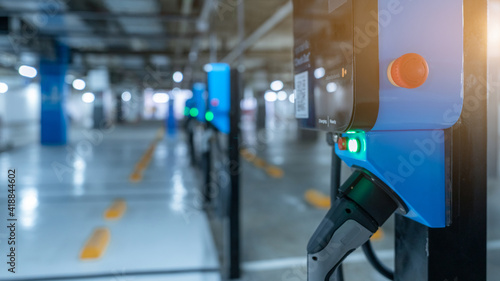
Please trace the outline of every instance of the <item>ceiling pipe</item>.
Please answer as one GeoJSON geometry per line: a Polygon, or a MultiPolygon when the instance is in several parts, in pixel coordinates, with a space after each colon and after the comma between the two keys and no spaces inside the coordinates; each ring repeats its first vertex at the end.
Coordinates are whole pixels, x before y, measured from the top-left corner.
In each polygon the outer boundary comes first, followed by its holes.
{"type": "Polygon", "coordinates": [[[185,67],[184,73],[187,81],[193,81],[193,66],[198,60],[199,53],[202,36],[204,36],[210,27],[210,22],[211,16],[215,6],[214,0],[205,0],[198,20],[196,26],[197,26],[197,30],[200,34],[194,38],[192,44],[188,57],[189,63],[185,67]]]}
{"type": "Polygon", "coordinates": [[[232,49],[228,55],[222,59],[222,63],[223,62],[231,64],[248,49],[254,45],[261,38],[274,28],[280,23],[288,16],[292,13],[293,9],[292,1],[288,1],[286,4],[281,7],[268,19],[258,28],[249,36],[239,44],[233,49],[232,49]]]}
{"type": "MultiPolygon", "coordinates": [[[[199,33],[188,33],[184,34],[174,33],[160,33],[154,34],[132,33],[121,34],[105,33],[77,32],[66,31],[56,32],[44,31],[32,36],[39,38],[51,38],[70,39],[74,38],[76,39],[83,38],[87,39],[88,38],[92,39],[93,38],[101,40],[129,40],[134,38],[148,40],[157,41],[177,39],[190,39],[196,37],[199,33]]],[[[27,36],[21,33],[12,33],[8,35],[13,38],[22,38],[27,36]]]]}
{"type": "Polygon", "coordinates": [[[88,20],[107,20],[119,18],[141,18],[156,19],[162,21],[170,22],[185,21],[190,21],[194,22],[199,20],[198,18],[190,15],[174,14],[146,13],[128,13],[122,12],[118,13],[82,11],[69,11],[63,10],[47,11],[36,9],[10,10],[5,9],[0,10],[0,16],[12,16],[16,17],[23,16],[36,15],[44,13],[48,13],[52,16],[76,16],[88,20]]]}

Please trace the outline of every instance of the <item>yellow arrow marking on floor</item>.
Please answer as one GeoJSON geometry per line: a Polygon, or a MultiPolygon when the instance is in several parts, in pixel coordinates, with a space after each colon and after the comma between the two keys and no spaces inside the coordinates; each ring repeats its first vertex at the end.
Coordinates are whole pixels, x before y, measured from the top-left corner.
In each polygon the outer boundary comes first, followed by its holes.
{"type": "Polygon", "coordinates": [[[143,177],[143,173],[147,168],[149,165],[158,142],[162,140],[164,136],[165,132],[165,130],[162,126],[157,132],[153,141],[141,158],[137,163],[132,173],[130,174],[129,179],[132,182],[136,183],[141,181],[143,177]]]}
{"type": "Polygon", "coordinates": [[[122,199],[118,199],[113,202],[113,204],[105,211],[104,215],[105,219],[110,220],[117,220],[121,218],[124,214],[127,208],[126,201],[122,199]]]}
{"type": "Polygon", "coordinates": [[[80,259],[84,260],[91,259],[96,259],[102,257],[109,243],[110,239],[110,233],[109,229],[105,228],[97,228],[93,233],[87,242],[82,250],[80,255],[80,259]]]}

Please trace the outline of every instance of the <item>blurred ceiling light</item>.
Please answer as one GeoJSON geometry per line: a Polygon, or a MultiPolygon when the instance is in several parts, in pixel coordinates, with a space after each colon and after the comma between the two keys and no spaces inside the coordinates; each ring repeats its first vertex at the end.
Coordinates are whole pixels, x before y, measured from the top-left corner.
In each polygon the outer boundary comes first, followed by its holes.
{"type": "Polygon", "coordinates": [[[272,82],[270,86],[271,90],[275,91],[279,91],[283,89],[284,85],[282,81],[281,80],[277,80],[273,82],[272,82]]]}
{"type": "Polygon", "coordinates": [[[331,82],[327,84],[326,87],[327,92],[332,93],[336,91],[338,87],[336,83],[335,82],[331,82]]]}
{"type": "Polygon", "coordinates": [[[0,82],[0,94],[3,94],[7,92],[9,88],[7,84],[2,82],[0,82]]]}
{"type": "Polygon", "coordinates": [[[324,77],[325,75],[325,69],[323,67],[319,67],[321,68],[317,68],[314,72],[314,75],[316,79],[319,79],[324,77]]]}
{"type": "Polygon", "coordinates": [[[272,91],[269,91],[265,93],[264,98],[266,101],[271,102],[275,102],[277,99],[277,95],[276,93],[272,91]]]}
{"type": "Polygon", "coordinates": [[[20,75],[25,77],[32,78],[33,78],[37,76],[37,72],[36,68],[30,66],[24,65],[23,65],[19,67],[19,71],[18,69],[20,75]]]}
{"type": "Polygon", "coordinates": [[[282,91],[278,92],[277,96],[278,100],[283,101],[285,101],[286,100],[288,96],[286,92],[285,91],[282,91]]]}
{"type": "Polygon", "coordinates": [[[169,100],[170,99],[168,94],[166,93],[155,93],[152,98],[154,102],[160,104],[167,103],[169,100]]]}
{"type": "Polygon", "coordinates": [[[131,93],[127,91],[126,91],[122,93],[121,98],[123,101],[127,102],[131,100],[131,93]]]}
{"type": "Polygon", "coordinates": [[[289,97],[289,101],[292,103],[296,102],[295,101],[295,95],[293,92],[289,97]]]}
{"type": "Polygon", "coordinates": [[[210,64],[205,64],[204,67],[204,71],[207,72],[211,72],[213,70],[213,66],[210,64]]]}
{"type": "Polygon", "coordinates": [[[82,101],[86,103],[90,103],[94,102],[95,98],[95,95],[93,93],[87,92],[82,95],[82,101]]]}
{"type": "Polygon", "coordinates": [[[183,76],[182,72],[178,71],[177,71],[173,74],[173,78],[174,82],[179,83],[183,81],[183,76]]]}
{"type": "Polygon", "coordinates": [[[77,90],[83,90],[86,86],[86,84],[84,80],[80,79],[75,79],[72,84],[73,88],[77,90]]]}

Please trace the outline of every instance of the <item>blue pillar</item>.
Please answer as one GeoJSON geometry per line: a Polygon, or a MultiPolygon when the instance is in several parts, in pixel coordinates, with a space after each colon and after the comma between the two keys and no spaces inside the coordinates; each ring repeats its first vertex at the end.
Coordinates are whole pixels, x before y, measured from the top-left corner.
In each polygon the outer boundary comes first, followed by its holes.
{"type": "Polygon", "coordinates": [[[55,43],[55,53],[53,57],[43,56],[40,61],[40,66],[41,102],[41,141],[42,145],[65,145],[67,142],[67,119],[65,107],[65,101],[67,89],[65,82],[65,77],[68,66],[69,56],[69,51],[67,47],[61,44],[55,43]]]}
{"type": "Polygon", "coordinates": [[[168,111],[167,124],[167,130],[169,135],[172,136],[176,134],[176,122],[174,112],[174,100],[172,99],[171,98],[168,104],[169,108],[168,111]]]}

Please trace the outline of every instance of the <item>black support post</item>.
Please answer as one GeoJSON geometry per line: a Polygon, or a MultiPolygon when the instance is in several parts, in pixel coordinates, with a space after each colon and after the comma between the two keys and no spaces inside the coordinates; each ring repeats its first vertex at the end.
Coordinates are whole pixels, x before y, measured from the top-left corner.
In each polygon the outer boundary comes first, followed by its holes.
{"type": "Polygon", "coordinates": [[[449,162],[449,175],[451,190],[451,218],[449,227],[441,229],[431,229],[401,216],[396,217],[396,269],[395,280],[400,281],[426,280],[433,281],[486,281],[486,189],[487,172],[486,165],[487,131],[487,87],[486,83],[487,71],[487,0],[464,0],[464,106],[461,118],[455,126],[447,131],[446,149],[449,162]]]}
{"type": "Polygon", "coordinates": [[[242,84],[241,75],[237,69],[231,69],[231,105],[230,118],[229,149],[229,165],[231,184],[230,188],[229,213],[229,279],[237,279],[241,277],[240,258],[240,163],[239,146],[240,130],[239,125],[241,117],[240,104],[242,89],[242,84]]]}
{"type": "Polygon", "coordinates": [[[186,126],[186,130],[188,135],[188,143],[190,154],[190,163],[193,167],[197,167],[196,158],[194,144],[194,133],[193,126],[194,128],[193,122],[196,122],[192,119],[188,118],[186,126]]]}
{"type": "MultiPolygon", "coordinates": [[[[330,197],[332,206],[337,197],[341,183],[341,166],[342,164],[341,160],[336,153],[335,148],[336,142],[335,144],[333,133],[327,133],[327,142],[331,147],[332,151],[331,155],[332,159],[330,175],[330,197]]],[[[336,271],[334,279],[336,281],[343,281],[344,279],[343,267],[341,263],[336,271]]]]}
{"type": "MultiPolygon", "coordinates": [[[[207,206],[211,203],[212,199],[211,196],[212,192],[211,187],[211,183],[212,161],[212,155],[211,151],[212,143],[212,138],[211,138],[207,140],[207,144],[206,151],[203,151],[202,162],[203,160],[204,182],[204,191],[203,189],[204,202],[205,206],[207,206]]],[[[205,132],[209,131],[207,130],[212,130],[211,126],[209,124],[205,124],[205,132]]]]}

